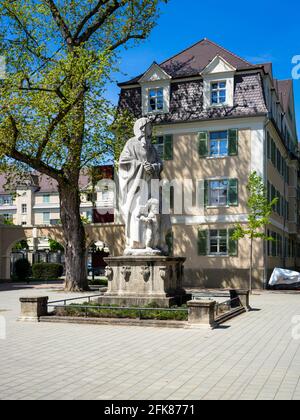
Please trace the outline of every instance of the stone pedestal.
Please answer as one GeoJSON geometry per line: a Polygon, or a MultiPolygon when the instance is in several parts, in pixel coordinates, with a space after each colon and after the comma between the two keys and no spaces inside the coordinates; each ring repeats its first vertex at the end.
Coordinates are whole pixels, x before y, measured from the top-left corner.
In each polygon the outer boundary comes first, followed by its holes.
{"type": "Polygon", "coordinates": [[[188,302],[188,308],[189,312],[188,319],[189,324],[193,327],[204,328],[214,328],[216,325],[215,319],[215,315],[216,301],[202,299],[204,300],[197,300],[188,302]]]}
{"type": "Polygon", "coordinates": [[[159,256],[122,256],[124,257],[108,258],[104,259],[108,265],[106,268],[106,275],[108,278],[108,291],[103,297],[99,298],[99,303],[106,305],[133,306],[144,306],[153,303],[163,308],[167,308],[177,303],[185,298],[185,292],[182,288],[182,284],[184,272],[184,266],[185,258],[179,258],[159,256]]]}
{"type": "Polygon", "coordinates": [[[241,305],[247,310],[245,311],[249,311],[251,310],[250,303],[250,291],[248,290],[236,289],[232,289],[234,290],[230,290],[230,295],[231,299],[236,299],[233,304],[232,306],[235,307],[241,305]],[[236,306],[234,306],[234,303],[236,303],[236,306]]]}
{"type": "Polygon", "coordinates": [[[23,297],[25,298],[20,298],[21,308],[21,314],[18,319],[18,321],[39,322],[40,317],[42,316],[46,316],[47,314],[48,297],[29,297],[27,298],[23,297]]]}

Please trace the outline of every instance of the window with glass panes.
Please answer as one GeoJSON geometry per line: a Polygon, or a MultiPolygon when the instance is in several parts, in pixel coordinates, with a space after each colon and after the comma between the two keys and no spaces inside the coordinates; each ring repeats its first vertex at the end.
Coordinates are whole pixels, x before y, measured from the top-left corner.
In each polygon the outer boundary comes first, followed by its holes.
{"type": "Polygon", "coordinates": [[[211,102],[212,106],[214,104],[218,105],[219,104],[225,104],[226,102],[226,81],[221,81],[219,82],[213,82],[211,85],[211,102]]]}
{"type": "Polygon", "coordinates": [[[22,214],[27,214],[27,204],[22,204],[22,214]]]}
{"type": "Polygon", "coordinates": [[[217,157],[228,156],[228,131],[226,130],[227,131],[211,132],[210,135],[210,156],[213,157],[217,157]]]}
{"type": "Polygon", "coordinates": [[[149,100],[148,106],[149,112],[162,111],[164,108],[164,92],[163,88],[157,88],[153,89],[150,89],[148,98],[149,100]]]}
{"type": "Polygon", "coordinates": [[[228,180],[218,180],[216,181],[210,181],[209,184],[209,205],[218,207],[219,206],[226,206],[228,203],[228,188],[229,184],[228,180]]]}
{"type": "Polygon", "coordinates": [[[44,212],[43,215],[43,223],[46,224],[50,224],[50,212],[44,212]]]}
{"type": "Polygon", "coordinates": [[[44,195],[43,198],[43,203],[46,204],[50,203],[50,195],[44,195]]]}
{"type": "Polygon", "coordinates": [[[8,222],[12,222],[13,220],[13,214],[8,213],[4,213],[6,214],[3,214],[3,219],[8,222]]]}
{"type": "Polygon", "coordinates": [[[162,160],[166,161],[173,160],[173,135],[167,135],[163,136],[158,136],[153,138],[153,144],[156,149],[159,156],[162,160]]]}
{"type": "Polygon", "coordinates": [[[163,159],[164,157],[164,136],[159,136],[157,137],[156,137],[154,146],[155,146],[156,149],[160,158],[163,159]]]}
{"type": "Polygon", "coordinates": [[[5,195],[0,197],[0,205],[12,205],[13,203],[13,197],[9,195],[5,195]]]}
{"type": "Polygon", "coordinates": [[[227,230],[210,230],[209,233],[209,254],[212,255],[227,255],[228,251],[228,239],[227,230]]]}

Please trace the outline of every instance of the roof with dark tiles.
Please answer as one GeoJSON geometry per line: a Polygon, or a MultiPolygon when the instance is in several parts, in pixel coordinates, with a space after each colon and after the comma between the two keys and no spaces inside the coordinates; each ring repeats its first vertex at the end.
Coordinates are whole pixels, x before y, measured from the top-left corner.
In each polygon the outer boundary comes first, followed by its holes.
{"type": "MultiPolygon", "coordinates": [[[[225,107],[211,108],[208,110],[203,109],[203,81],[200,79],[193,81],[179,81],[171,84],[170,107],[170,111],[165,114],[160,114],[155,117],[155,123],[165,123],[189,121],[216,118],[252,116],[266,114],[267,110],[263,94],[261,78],[259,74],[240,74],[235,77],[234,107],[225,107]]],[[[121,110],[124,109],[129,109],[136,118],[142,117],[142,101],[139,87],[132,89],[125,89],[121,91],[119,106],[121,110]]]]}
{"type": "MultiPolygon", "coordinates": [[[[159,66],[172,77],[170,112],[164,115],[160,115],[155,119],[172,121],[186,119],[198,119],[227,116],[248,116],[267,113],[260,70],[269,75],[280,100],[284,112],[287,112],[293,87],[292,80],[279,81],[273,78],[273,68],[272,63],[252,64],[217,44],[205,38],[199,42],[163,62],[159,66]],[[203,110],[203,96],[201,80],[201,73],[218,54],[238,70],[235,77],[234,108],[223,107],[217,110],[213,108],[208,111],[203,110]],[[195,77],[195,81],[191,80],[187,83],[179,80],[187,77],[195,77]]],[[[119,85],[121,89],[119,105],[121,109],[127,108],[137,117],[141,117],[141,90],[137,83],[145,73],[119,85]]]]}
{"type": "MultiPolygon", "coordinates": [[[[255,66],[215,43],[205,38],[187,49],[159,64],[161,68],[169,74],[173,78],[187,77],[196,76],[200,74],[214,58],[218,55],[222,56],[226,61],[238,70],[245,69],[249,69],[255,66]]],[[[126,82],[118,84],[121,86],[129,85],[137,83],[143,75],[142,74],[126,82]]]]}
{"type": "Polygon", "coordinates": [[[292,92],[293,86],[292,80],[277,80],[276,89],[280,100],[283,107],[284,112],[287,112],[289,107],[290,100],[290,96],[292,92]]]}

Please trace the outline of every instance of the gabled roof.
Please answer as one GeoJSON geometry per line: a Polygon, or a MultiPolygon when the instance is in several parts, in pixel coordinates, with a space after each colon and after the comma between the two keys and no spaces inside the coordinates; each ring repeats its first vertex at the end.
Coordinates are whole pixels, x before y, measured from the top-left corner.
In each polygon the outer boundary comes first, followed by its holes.
{"type": "MultiPolygon", "coordinates": [[[[160,67],[173,78],[196,76],[200,74],[216,56],[220,56],[232,66],[238,70],[241,69],[250,69],[255,66],[215,43],[205,38],[199,42],[190,47],[160,64],[160,67]]],[[[137,83],[143,75],[139,75],[139,76],[127,82],[118,84],[120,86],[124,86],[137,83]]]]}
{"type": "Polygon", "coordinates": [[[201,73],[202,75],[206,75],[212,73],[235,72],[236,68],[234,67],[229,63],[222,57],[219,55],[217,55],[206,67],[201,73]]]}
{"type": "Polygon", "coordinates": [[[139,80],[139,82],[160,80],[167,80],[171,79],[171,76],[160,66],[155,62],[154,62],[139,80]]]}

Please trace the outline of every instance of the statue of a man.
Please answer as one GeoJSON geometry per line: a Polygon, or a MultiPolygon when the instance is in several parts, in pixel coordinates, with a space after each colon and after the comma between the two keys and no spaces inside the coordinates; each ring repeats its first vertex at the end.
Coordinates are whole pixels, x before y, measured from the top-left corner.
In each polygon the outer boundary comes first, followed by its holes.
{"type": "Polygon", "coordinates": [[[134,128],[134,132],[135,136],[127,142],[120,157],[119,168],[120,208],[125,221],[126,235],[126,246],[125,255],[159,255],[165,252],[165,237],[171,228],[170,215],[158,215],[160,237],[161,235],[160,249],[149,249],[149,240],[147,240],[147,225],[141,215],[151,199],[157,198],[157,191],[154,197],[151,188],[153,180],[160,180],[161,173],[163,169],[163,163],[158,154],[156,149],[152,143],[152,126],[150,121],[146,118],[142,118],[136,121],[134,128]]]}

